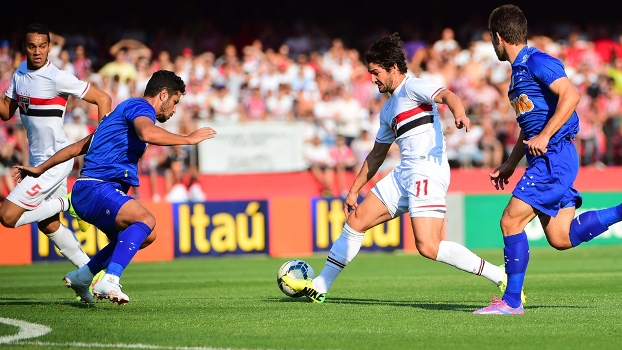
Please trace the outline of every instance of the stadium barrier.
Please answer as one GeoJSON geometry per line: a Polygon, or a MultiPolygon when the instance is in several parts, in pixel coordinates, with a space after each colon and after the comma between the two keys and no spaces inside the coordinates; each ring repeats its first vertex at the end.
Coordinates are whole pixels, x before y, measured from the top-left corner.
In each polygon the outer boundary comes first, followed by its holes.
{"type": "MultiPolygon", "coordinates": [[[[264,189],[277,189],[266,182],[262,175],[243,177],[248,183],[241,185],[237,176],[209,177],[210,186],[231,187],[227,193],[233,197],[244,198],[234,189],[238,187],[246,189],[246,199],[215,199],[200,203],[155,203],[141,200],[142,204],[153,213],[157,220],[156,230],[157,238],[151,246],[138,252],[135,261],[164,261],[180,258],[200,256],[232,256],[250,254],[269,255],[275,257],[301,257],[328,251],[332,243],[340,234],[345,217],[342,211],[343,199],[318,197],[292,187],[289,196],[285,190],[269,196],[264,189]]],[[[491,188],[485,169],[453,171],[448,202],[448,211],[445,229],[447,238],[473,248],[503,248],[503,243],[499,228],[499,219],[510,195],[508,190],[500,193],[491,188]]],[[[16,229],[0,228],[0,265],[20,265],[35,262],[59,261],[64,259],[43,233],[39,232],[36,225],[27,225],[16,229]]],[[[622,194],[618,180],[622,175],[622,168],[608,168],[605,172],[595,169],[582,169],[577,183],[591,189],[583,191],[584,206],[580,211],[601,208],[619,204],[622,194]]],[[[416,249],[408,216],[404,216],[368,231],[362,249],[368,251],[402,251],[414,253],[416,249]]],[[[72,229],[87,254],[92,255],[108,243],[106,235],[92,227],[86,232],[80,232],[76,222],[69,215],[62,215],[62,222],[72,229]]],[[[622,244],[622,224],[616,224],[590,244],[622,244]]],[[[548,245],[538,221],[534,219],[526,229],[531,246],[548,245]]],[[[305,176],[300,173],[278,174],[285,179],[288,175],[294,179],[284,180],[280,184],[296,183],[305,176]]],[[[510,183],[517,183],[514,177],[510,183]]]]}

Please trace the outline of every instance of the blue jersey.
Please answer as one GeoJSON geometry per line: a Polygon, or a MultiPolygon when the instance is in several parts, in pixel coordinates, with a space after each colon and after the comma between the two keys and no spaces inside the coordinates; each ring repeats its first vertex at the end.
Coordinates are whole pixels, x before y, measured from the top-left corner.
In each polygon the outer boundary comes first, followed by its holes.
{"type": "MultiPolygon", "coordinates": [[[[557,59],[535,48],[525,46],[519,53],[512,65],[512,75],[508,95],[511,103],[517,115],[517,120],[527,141],[541,132],[556,110],[559,97],[548,88],[555,80],[566,76],[563,64],[557,59]]],[[[579,121],[577,113],[573,112],[571,117],[551,138],[548,144],[555,144],[564,139],[573,139],[579,129],[579,121]]]]}
{"type": "Polygon", "coordinates": [[[143,98],[130,98],[117,106],[110,114],[103,118],[93,135],[90,147],[85,156],[81,175],[105,181],[114,182],[132,186],[139,186],[138,173],[138,161],[145,151],[147,144],[139,138],[135,130],[133,122],[138,117],[147,117],[155,123],[156,115],[155,109],[143,98]]]}

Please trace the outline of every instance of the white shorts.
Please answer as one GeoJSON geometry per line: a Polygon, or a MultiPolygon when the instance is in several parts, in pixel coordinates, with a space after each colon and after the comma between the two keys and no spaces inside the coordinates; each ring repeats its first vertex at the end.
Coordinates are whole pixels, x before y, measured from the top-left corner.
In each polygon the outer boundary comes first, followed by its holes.
{"type": "Polygon", "coordinates": [[[446,196],[450,179],[450,169],[448,165],[441,165],[431,162],[423,162],[414,168],[404,169],[397,167],[376,184],[372,191],[385,205],[393,218],[408,212],[411,217],[423,217],[444,218],[446,211],[446,196]]]}
{"type": "Polygon", "coordinates": [[[51,198],[59,198],[67,195],[67,177],[73,169],[74,160],[71,159],[63,163],[57,165],[47,171],[37,178],[34,178],[29,176],[22,180],[7,197],[11,202],[27,210],[31,210],[36,208],[44,201],[51,198]]]}

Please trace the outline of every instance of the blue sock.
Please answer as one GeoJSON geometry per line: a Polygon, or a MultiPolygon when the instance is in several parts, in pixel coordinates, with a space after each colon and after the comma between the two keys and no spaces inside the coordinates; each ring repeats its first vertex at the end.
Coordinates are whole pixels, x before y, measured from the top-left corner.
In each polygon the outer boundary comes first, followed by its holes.
{"type": "Polygon", "coordinates": [[[575,247],[584,242],[588,242],[608,230],[608,227],[622,220],[622,204],[617,206],[599,210],[593,210],[585,212],[576,217],[571,223],[569,235],[572,246],[575,247]]]}
{"type": "Polygon", "coordinates": [[[123,271],[128,265],[139,249],[142,243],[152,230],[148,225],[142,222],[135,222],[118,235],[118,242],[115,248],[106,271],[107,274],[111,274],[120,277],[123,271]]]}
{"type": "Polygon", "coordinates": [[[505,248],[504,249],[506,274],[509,276],[505,293],[501,299],[505,300],[513,309],[521,305],[521,292],[523,287],[524,279],[529,259],[529,247],[526,234],[524,231],[518,234],[504,237],[505,248]]]}
{"type": "Polygon", "coordinates": [[[110,243],[94,255],[87,264],[87,266],[93,275],[98,273],[108,265],[107,263],[112,255],[117,244],[117,241],[111,241],[110,243]]]}

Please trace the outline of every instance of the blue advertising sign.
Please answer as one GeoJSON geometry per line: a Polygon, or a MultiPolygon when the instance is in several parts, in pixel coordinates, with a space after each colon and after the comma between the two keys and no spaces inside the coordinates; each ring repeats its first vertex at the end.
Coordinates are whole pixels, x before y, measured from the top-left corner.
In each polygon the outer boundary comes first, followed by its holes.
{"type": "Polygon", "coordinates": [[[194,256],[216,256],[255,253],[268,254],[268,201],[224,201],[220,202],[188,203],[172,204],[175,239],[175,257],[194,256]]]}

